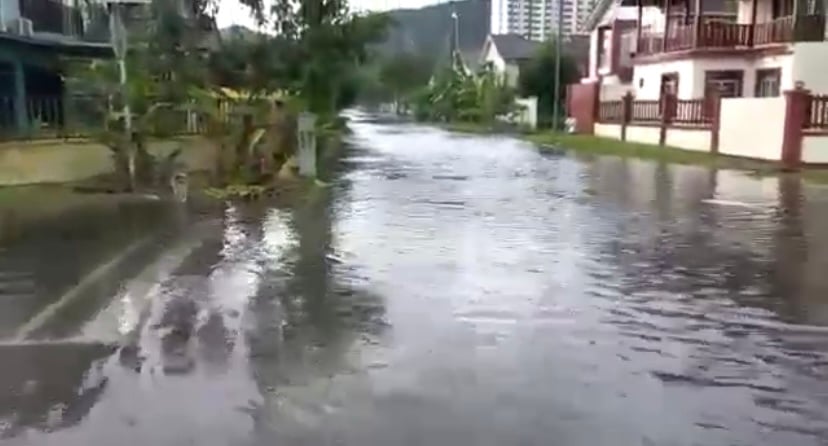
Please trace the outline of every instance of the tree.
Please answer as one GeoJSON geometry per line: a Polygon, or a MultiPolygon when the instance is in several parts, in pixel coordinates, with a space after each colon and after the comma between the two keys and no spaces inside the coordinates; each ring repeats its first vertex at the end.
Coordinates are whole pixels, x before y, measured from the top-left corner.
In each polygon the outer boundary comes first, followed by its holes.
{"type": "MultiPolygon", "coordinates": [[[[538,96],[538,112],[541,117],[551,118],[554,103],[556,46],[554,41],[547,41],[540,47],[534,57],[521,67],[518,85],[519,91],[522,96],[538,96]]],[[[561,100],[561,107],[565,99],[566,85],[578,81],[580,75],[577,66],[571,57],[566,54],[561,54],[561,72],[559,96],[561,100]]]]}
{"type": "Polygon", "coordinates": [[[426,57],[411,53],[399,53],[384,59],[380,61],[379,80],[383,87],[387,89],[390,95],[390,99],[399,107],[404,100],[404,97],[427,84],[432,72],[430,62],[426,57]]]}

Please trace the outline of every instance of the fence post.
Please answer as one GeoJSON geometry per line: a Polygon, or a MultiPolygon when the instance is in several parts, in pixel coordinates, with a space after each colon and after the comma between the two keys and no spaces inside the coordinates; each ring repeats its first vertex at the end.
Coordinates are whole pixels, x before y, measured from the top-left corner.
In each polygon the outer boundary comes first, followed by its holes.
{"type": "Polygon", "coordinates": [[[717,90],[712,90],[708,98],[709,102],[709,112],[711,117],[710,119],[711,131],[710,152],[713,154],[719,154],[719,148],[720,126],[721,102],[721,96],[717,90]]]}
{"type": "Polygon", "coordinates": [[[659,145],[664,147],[666,140],[667,128],[672,121],[672,113],[675,96],[671,94],[664,94],[661,98],[661,107],[660,126],[659,145]]]}
{"type": "Polygon", "coordinates": [[[810,91],[805,89],[802,85],[797,85],[794,90],[784,91],[785,99],[785,115],[782,146],[781,149],[781,160],[784,168],[788,170],[798,170],[801,164],[801,157],[803,133],[803,129],[808,119],[808,109],[811,99],[810,91]]]}
{"type": "Polygon", "coordinates": [[[600,97],[600,82],[596,82],[591,85],[590,97],[591,105],[591,120],[589,124],[589,134],[594,134],[594,124],[598,122],[601,98],[600,97]]]}
{"type": "Polygon", "coordinates": [[[621,140],[626,142],[626,136],[627,128],[632,118],[632,110],[633,96],[631,91],[627,91],[627,93],[623,96],[622,101],[621,131],[621,140]]]}

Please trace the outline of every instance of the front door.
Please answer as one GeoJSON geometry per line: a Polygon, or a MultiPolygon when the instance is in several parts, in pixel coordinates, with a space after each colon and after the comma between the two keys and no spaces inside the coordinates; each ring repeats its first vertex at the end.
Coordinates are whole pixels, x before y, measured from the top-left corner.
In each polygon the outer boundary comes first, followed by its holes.
{"type": "Polygon", "coordinates": [[[661,78],[660,93],[661,96],[668,95],[676,96],[678,92],[679,78],[679,74],[675,72],[663,74],[661,78]]]}

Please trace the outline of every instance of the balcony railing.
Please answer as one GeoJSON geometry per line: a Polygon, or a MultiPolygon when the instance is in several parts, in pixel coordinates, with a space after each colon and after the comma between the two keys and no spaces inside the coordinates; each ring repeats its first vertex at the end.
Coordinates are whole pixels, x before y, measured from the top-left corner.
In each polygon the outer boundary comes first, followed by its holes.
{"type": "Polygon", "coordinates": [[[83,20],[81,12],[78,8],[70,7],[60,0],[20,0],[20,12],[21,16],[32,21],[35,32],[46,32],[76,36],[80,36],[83,32],[83,20]]]}
{"type": "Polygon", "coordinates": [[[796,24],[793,16],[782,17],[766,23],[759,23],[754,25],[722,22],[710,22],[701,24],[697,33],[694,25],[673,25],[665,38],[664,33],[643,33],[638,43],[637,55],[645,55],[705,48],[737,49],[777,43],[784,43],[798,41],[824,41],[825,19],[824,15],[807,15],[798,17],[796,24]]]}

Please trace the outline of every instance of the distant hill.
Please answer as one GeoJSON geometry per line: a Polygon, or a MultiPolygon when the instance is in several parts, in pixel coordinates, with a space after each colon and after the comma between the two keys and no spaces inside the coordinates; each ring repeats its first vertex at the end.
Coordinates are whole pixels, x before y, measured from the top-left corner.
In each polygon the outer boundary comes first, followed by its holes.
{"type": "Polygon", "coordinates": [[[452,11],[456,9],[459,19],[459,45],[462,53],[478,55],[489,32],[491,0],[462,0],[454,3],[444,3],[416,9],[403,9],[388,11],[395,24],[389,32],[387,40],[379,46],[379,52],[386,54],[410,52],[436,57],[448,56],[449,43],[453,24],[452,11]]]}

